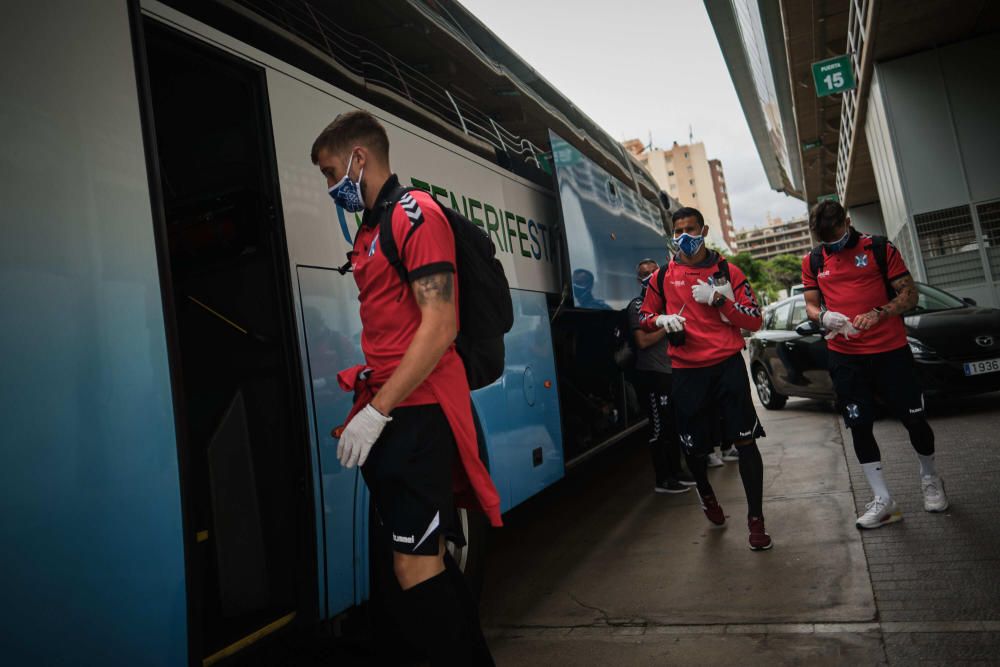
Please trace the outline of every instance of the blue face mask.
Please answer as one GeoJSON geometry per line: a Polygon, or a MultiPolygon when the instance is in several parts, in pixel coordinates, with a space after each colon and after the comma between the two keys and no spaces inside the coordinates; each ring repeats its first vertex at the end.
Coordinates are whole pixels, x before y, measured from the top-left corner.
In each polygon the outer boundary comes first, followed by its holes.
{"type": "Polygon", "coordinates": [[[823,242],[823,245],[828,252],[837,252],[843,249],[848,243],[850,236],[850,229],[848,228],[843,237],[836,241],[832,242],[823,242]]]}
{"type": "Polygon", "coordinates": [[[694,236],[684,233],[681,236],[675,239],[675,243],[681,252],[688,257],[692,257],[701,247],[703,245],[704,239],[703,235],[694,236]]]}
{"type": "Polygon", "coordinates": [[[641,285],[645,289],[650,283],[653,274],[650,274],[640,280],[641,285]]]}
{"type": "Polygon", "coordinates": [[[353,153],[349,159],[346,172],[343,178],[336,184],[329,188],[328,192],[335,203],[346,211],[355,213],[364,210],[364,204],[361,189],[361,181],[363,174],[363,166],[359,174],[358,182],[352,182],[349,178],[350,169],[353,159],[353,153]]]}

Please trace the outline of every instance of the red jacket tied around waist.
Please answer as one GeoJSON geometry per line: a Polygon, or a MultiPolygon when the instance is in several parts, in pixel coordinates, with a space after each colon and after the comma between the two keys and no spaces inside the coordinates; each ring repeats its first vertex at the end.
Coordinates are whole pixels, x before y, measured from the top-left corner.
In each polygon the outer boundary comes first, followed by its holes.
{"type": "MultiPolygon", "coordinates": [[[[421,388],[429,392],[440,406],[454,435],[461,465],[456,465],[453,471],[453,487],[457,506],[484,512],[493,526],[498,527],[502,525],[499,495],[479,455],[477,438],[472,415],[471,398],[463,364],[457,354],[446,354],[433,374],[426,379],[421,388]]],[[[392,369],[373,369],[362,364],[340,371],[338,381],[343,391],[355,391],[355,403],[345,422],[349,423],[356,413],[369,403],[391,374],[392,369]]]]}

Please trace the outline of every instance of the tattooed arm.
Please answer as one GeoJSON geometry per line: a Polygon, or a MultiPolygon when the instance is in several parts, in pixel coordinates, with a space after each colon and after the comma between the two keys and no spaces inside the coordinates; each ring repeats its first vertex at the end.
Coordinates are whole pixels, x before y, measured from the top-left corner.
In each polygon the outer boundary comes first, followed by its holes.
{"type": "Polygon", "coordinates": [[[901,315],[916,307],[918,295],[913,278],[909,275],[905,275],[890,283],[898,295],[879,311],[874,310],[858,315],[853,322],[856,329],[863,330],[870,329],[883,320],[891,316],[901,315]]]}
{"type": "Polygon", "coordinates": [[[399,365],[372,401],[372,405],[383,415],[387,415],[428,377],[457,335],[457,315],[454,297],[454,274],[449,271],[419,277],[411,282],[411,288],[421,314],[421,322],[399,365]]]}

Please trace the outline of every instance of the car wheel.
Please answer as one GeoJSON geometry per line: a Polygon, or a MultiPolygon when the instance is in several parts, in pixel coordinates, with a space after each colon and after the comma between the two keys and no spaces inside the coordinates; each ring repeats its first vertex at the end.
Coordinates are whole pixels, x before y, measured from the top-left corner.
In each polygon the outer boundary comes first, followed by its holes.
{"type": "Polygon", "coordinates": [[[763,366],[757,366],[754,371],[754,381],[759,399],[766,409],[773,410],[781,409],[786,403],[788,397],[776,391],[770,378],[763,366]]]}

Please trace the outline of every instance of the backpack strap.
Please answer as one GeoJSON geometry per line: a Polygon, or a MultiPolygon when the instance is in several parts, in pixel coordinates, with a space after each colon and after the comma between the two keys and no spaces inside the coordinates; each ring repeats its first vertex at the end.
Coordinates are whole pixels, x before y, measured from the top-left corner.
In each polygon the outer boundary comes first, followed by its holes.
{"type": "Polygon", "coordinates": [[[732,284],[731,274],[730,269],[728,262],[725,258],[720,255],[720,259],[717,265],[718,271],[722,273],[726,280],[728,284],[732,284]]]}
{"type": "Polygon", "coordinates": [[[822,270],[824,263],[823,245],[818,245],[810,251],[809,258],[809,262],[810,270],[814,278],[817,282],[817,289],[818,287],[818,278],[819,274],[822,270]]]}
{"type": "MultiPolygon", "coordinates": [[[[412,189],[400,186],[391,192],[387,199],[380,206],[377,212],[379,231],[379,243],[383,254],[389,263],[397,272],[405,286],[409,283],[407,271],[401,259],[401,251],[395,240],[392,225],[392,214],[400,200],[412,189]]],[[[412,228],[404,240],[403,247],[414,229],[412,228]]]]}
{"type": "Polygon", "coordinates": [[[659,294],[665,303],[664,285],[666,270],[669,265],[669,259],[666,265],[660,267],[657,271],[657,276],[656,280],[657,284],[657,290],[659,294]]]}
{"type": "Polygon", "coordinates": [[[896,295],[896,291],[893,289],[888,277],[888,264],[887,253],[888,241],[887,237],[873,235],[871,238],[872,250],[876,263],[880,271],[885,286],[887,298],[891,301],[896,295]]]}

